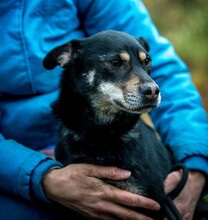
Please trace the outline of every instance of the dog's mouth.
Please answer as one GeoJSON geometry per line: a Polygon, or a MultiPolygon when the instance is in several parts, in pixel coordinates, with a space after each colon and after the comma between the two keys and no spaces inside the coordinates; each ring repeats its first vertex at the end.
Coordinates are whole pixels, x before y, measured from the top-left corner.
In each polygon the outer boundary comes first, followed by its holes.
{"type": "Polygon", "coordinates": [[[148,104],[141,106],[135,106],[137,107],[130,105],[124,105],[120,102],[118,101],[114,101],[115,105],[117,105],[120,109],[125,111],[128,112],[138,114],[146,113],[150,112],[150,111],[158,106],[159,105],[152,103],[154,104],[148,104]]]}

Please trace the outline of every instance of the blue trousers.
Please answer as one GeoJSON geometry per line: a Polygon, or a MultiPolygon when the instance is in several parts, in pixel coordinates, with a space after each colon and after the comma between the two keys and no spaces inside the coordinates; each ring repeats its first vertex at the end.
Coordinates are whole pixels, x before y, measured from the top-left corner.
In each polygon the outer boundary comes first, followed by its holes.
{"type": "MultiPolygon", "coordinates": [[[[52,204],[47,204],[40,202],[32,202],[12,195],[4,194],[0,193],[0,219],[3,220],[66,220],[64,219],[70,220],[70,219],[71,211],[68,209],[63,207],[63,206],[52,204]]],[[[76,218],[71,220],[75,220],[79,218],[78,217],[76,218]]]]}

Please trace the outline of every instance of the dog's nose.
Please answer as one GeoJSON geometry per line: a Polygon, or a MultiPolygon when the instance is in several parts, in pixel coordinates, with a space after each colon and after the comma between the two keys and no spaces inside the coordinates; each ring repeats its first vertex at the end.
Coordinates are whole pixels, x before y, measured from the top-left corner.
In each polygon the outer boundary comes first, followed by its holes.
{"type": "Polygon", "coordinates": [[[146,84],[142,85],[141,84],[140,89],[143,95],[145,95],[145,96],[148,100],[152,101],[156,99],[157,99],[158,95],[159,95],[160,91],[157,85],[153,83],[150,83],[146,84]]]}

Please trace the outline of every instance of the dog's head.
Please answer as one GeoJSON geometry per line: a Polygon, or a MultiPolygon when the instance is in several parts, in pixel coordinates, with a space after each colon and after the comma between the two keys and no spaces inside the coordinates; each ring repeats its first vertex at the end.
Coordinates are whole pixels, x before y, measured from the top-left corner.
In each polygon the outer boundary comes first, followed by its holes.
{"type": "Polygon", "coordinates": [[[46,69],[52,69],[58,65],[65,69],[63,73],[62,83],[63,83],[62,87],[73,87],[73,90],[85,97],[85,98],[96,111],[107,117],[113,117],[114,114],[123,111],[140,114],[148,112],[159,105],[160,101],[160,92],[158,87],[150,76],[151,68],[151,59],[148,53],[149,47],[145,39],[133,37],[125,33],[116,31],[104,31],[87,38],[80,40],[73,40],[68,43],[58,47],[49,52],[44,59],[43,64],[46,69]]]}

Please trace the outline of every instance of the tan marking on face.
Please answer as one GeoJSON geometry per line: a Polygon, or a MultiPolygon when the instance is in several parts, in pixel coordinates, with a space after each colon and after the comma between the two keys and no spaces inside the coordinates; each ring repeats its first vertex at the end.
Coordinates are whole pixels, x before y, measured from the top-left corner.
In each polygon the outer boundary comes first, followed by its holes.
{"type": "Polygon", "coordinates": [[[144,52],[139,52],[139,57],[142,61],[145,60],[147,56],[146,55],[144,52]]]}
{"type": "Polygon", "coordinates": [[[126,86],[126,87],[129,91],[130,90],[137,88],[140,83],[140,79],[136,76],[134,75],[127,81],[126,86]]]}
{"type": "Polygon", "coordinates": [[[123,61],[127,61],[127,63],[130,59],[130,55],[126,52],[122,52],[121,54],[120,52],[120,57],[123,61]]]}

